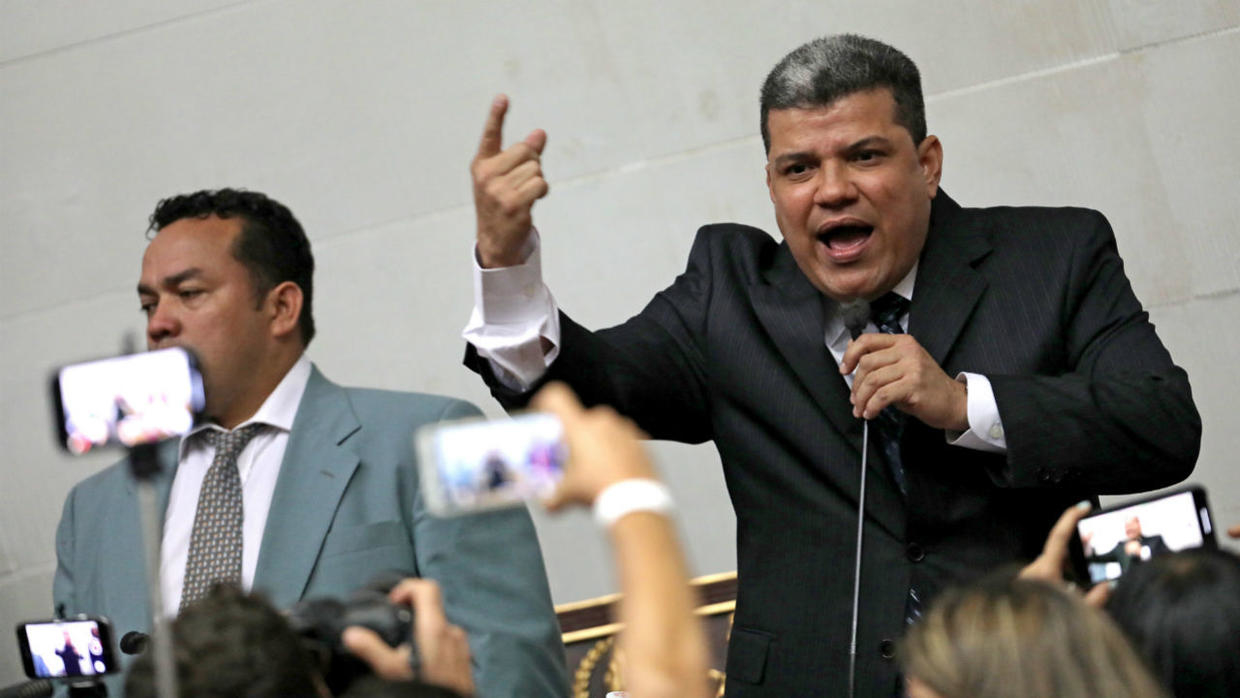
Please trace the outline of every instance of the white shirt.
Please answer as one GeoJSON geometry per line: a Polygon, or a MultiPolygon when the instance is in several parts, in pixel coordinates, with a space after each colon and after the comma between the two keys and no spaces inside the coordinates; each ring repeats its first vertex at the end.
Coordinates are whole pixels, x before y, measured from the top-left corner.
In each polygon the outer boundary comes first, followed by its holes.
{"type": "MultiPolygon", "coordinates": [[[[479,355],[488,360],[498,380],[510,389],[525,390],[541,377],[558,355],[560,342],[558,306],[542,280],[539,235],[533,229],[524,251],[526,262],[515,266],[483,270],[473,254],[475,304],[469,321],[462,333],[463,338],[477,349],[479,355]],[[552,345],[550,351],[543,352],[543,339],[552,345]]],[[[990,382],[984,375],[962,372],[955,378],[968,384],[967,410],[969,429],[964,432],[946,431],[945,436],[950,444],[972,449],[994,452],[1006,452],[1005,436],[990,382]]],[[[839,364],[851,338],[833,303],[829,303],[824,343],[839,364]]],[[[915,266],[893,290],[911,301],[917,270],[915,266]]],[[[900,319],[901,326],[907,331],[908,313],[900,319]]],[[[878,331],[871,322],[866,330],[878,331]]],[[[844,377],[851,387],[852,375],[844,377]]]]}
{"type": "MultiPolygon", "coordinates": [[[[302,355],[252,417],[236,427],[257,423],[267,425],[251,439],[238,456],[237,463],[242,488],[243,508],[242,587],[248,591],[252,586],[259,552],[267,518],[294,418],[311,373],[311,361],[302,355]]],[[[192,530],[202,483],[214,456],[214,447],[194,435],[206,429],[223,430],[217,424],[205,424],[181,439],[178,466],[172,485],[165,515],[161,552],[161,587],[165,614],[172,618],[179,609],[192,530]]]]}

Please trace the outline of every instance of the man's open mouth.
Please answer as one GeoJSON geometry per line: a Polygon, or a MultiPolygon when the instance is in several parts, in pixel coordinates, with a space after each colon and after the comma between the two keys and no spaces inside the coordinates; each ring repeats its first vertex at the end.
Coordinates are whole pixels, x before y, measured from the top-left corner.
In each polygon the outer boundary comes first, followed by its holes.
{"type": "Polygon", "coordinates": [[[848,224],[833,227],[818,234],[817,239],[833,251],[845,251],[854,249],[864,244],[869,238],[873,232],[874,226],[858,224],[848,224]]]}

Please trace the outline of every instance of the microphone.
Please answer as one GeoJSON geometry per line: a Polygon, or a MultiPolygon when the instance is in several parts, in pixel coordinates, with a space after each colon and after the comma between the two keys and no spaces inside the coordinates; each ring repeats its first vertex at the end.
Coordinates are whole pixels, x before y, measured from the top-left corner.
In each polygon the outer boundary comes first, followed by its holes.
{"type": "MultiPolygon", "coordinates": [[[[852,617],[849,654],[849,697],[855,696],[856,653],[859,611],[859,594],[861,578],[862,550],[864,523],[868,452],[868,421],[863,419],[862,457],[861,461],[855,560],[852,617]]],[[[859,298],[839,305],[841,317],[853,340],[857,339],[864,331],[869,321],[871,312],[870,303],[863,299],[859,298]]]]}
{"type": "Polygon", "coordinates": [[[871,313],[870,302],[859,298],[839,305],[839,310],[845,326],[848,330],[852,339],[857,339],[863,332],[869,321],[871,313]]]}
{"type": "Polygon", "coordinates": [[[120,638],[119,647],[124,654],[135,655],[143,653],[146,649],[150,638],[147,634],[135,631],[131,631],[126,633],[120,638]]]}

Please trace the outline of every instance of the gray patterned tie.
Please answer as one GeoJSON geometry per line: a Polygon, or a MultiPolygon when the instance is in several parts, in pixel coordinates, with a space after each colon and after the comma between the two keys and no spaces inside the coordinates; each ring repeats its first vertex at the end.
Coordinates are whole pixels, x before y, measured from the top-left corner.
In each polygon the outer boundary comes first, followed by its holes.
{"type": "MultiPolygon", "coordinates": [[[[902,493],[907,496],[907,482],[902,462],[900,443],[906,420],[905,414],[894,407],[890,406],[882,411],[874,421],[878,439],[890,466],[894,477],[902,493]]],[[[892,291],[871,303],[871,319],[881,332],[888,334],[905,334],[898,320],[908,312],[911,302],[892,291]]],[[[909,588],[904,615],[906,624],[911,625],[922,616],[922,603],[916,588],[909,588]]]]}
{"type": "Polygon", "coordinates": [[[230,432],[208,429],[200,433],[202,438],[215,447],[215,455],[201,486],[191,537],[180,605],[180,611],[205,596],[213,584],[223,581],[241,584],[243,537],[242,533],[243,515],[241,483],[236,461],[238,455],[264,425],[250,424],[230,432]]]}

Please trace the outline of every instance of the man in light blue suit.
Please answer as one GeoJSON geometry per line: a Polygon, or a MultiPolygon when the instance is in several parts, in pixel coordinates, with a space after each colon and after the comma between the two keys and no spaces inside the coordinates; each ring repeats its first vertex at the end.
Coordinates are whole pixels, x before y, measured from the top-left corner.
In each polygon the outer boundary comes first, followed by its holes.
{"type": "MultiPolygon", "coordinates": [[[[205,503],[214,448],[199,432],[228,432],[252,425],[255,434],[235,458],[243,513],[239,568],[233,576],[244,588],[263,592],[281,609],[307,597],[343,597],[379,573],[392,571],[435,579],[443,588],[448,618],[468,631],[479,696],[565,695],[568,689],[563,653],[533,524],[523,508],[448,520],[427,515],[420,494],[411,434],[422,424],[480,414],[474,405],[447,397],[341,387],[326,379],[303,354],[315,331],[311,311],[313,259],[304,232],[287,208],[262,194],[225,189],[172,197],[160,203],[150,221],[155,234],[144,256],[138,292],[146,316],[148,347],[185,346],[199,356],[207,399],[205,424],[180,441],[160,448],[165,470],[156,481],[157,505],[163,516],[161,579],[165,614],[175,615],[186,589],[187,561],[204,535],[194,530],[205,503]]],[[[62,612],[110,616],[117,638],[131,631],[148,632],[150,623],[135,485],[124,460],[77,485],[67,499],[58,532],[54,602],[62,612]]]]}

